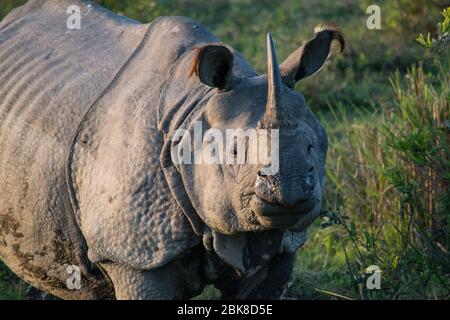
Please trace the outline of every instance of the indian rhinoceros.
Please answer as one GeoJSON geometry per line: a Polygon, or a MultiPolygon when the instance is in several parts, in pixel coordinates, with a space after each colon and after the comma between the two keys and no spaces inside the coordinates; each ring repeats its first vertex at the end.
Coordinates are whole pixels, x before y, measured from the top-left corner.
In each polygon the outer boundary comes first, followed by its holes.
{"type": "Polygon", "coordinates": [[[320,215],[327,148],[326,132],[294,87],[296,82],[317,72],[325,63],[335,42],[344,47],[343,34],[331,24],[316,27],[314,38],[305,42],[279,66],[271,35],[267,36],[267,75],[259,75],[239,53],[224,43],[198,23],[183,17],[159,17],[147,25],[116,15],[91,2],[76,0],[33,0],[11,12],[0,24],[0,259],[11,269],[33,287],[63,299],[174,299],[195,297],[210,283],[219,289],[223,298],[281,298],[290,280],[295,252],[306,240],[306,228],[320,215]],[[186,163],[173,160],[178,141],[172,138],[181,129],[190,134],[196,122],[205,129],[252,128],[278,134],[278,170],[270,175],[263,171],[270,163],[186,163]],[[67,22],[73,6],[80,9],[80,28],[69,28],[67,22]]]}

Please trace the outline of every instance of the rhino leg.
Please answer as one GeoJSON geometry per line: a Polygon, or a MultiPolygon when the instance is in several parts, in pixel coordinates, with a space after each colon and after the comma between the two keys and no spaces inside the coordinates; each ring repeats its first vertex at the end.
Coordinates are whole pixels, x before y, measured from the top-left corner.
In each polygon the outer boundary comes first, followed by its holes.
{"type": "Polygon", "coordinates": [[[295,258],[295,254],[279,254],[273,258],[268,267],[267,273],[264,280],[258,284],[258,285],[250,294],[246,296],[246,299],[280,299],[288,289],[291,278],[292,271],[295,258]]]}
{"type": "Polygon", "coordinates": [[[189,260],[189,255],[180,259],[177,259],[163,266],[150,270],[137,270],[130,267],[114,263],[102,263],[101,265],[113,283],[116,297],[119,300],[163,300],[188,299],[200,294],[206,284],[206,282],[201,274],[201,266],[200,261],[195,253],[190,254],[191,260],[189,260]]]}
{"type": "Polygon", "coordinates": [[[235,279],[235,281],[226,280],[232,277],[225,277],[221,282],[216,283],[216,287],[221,291],[222,299],[228,300],[243,299],[280,299],[287,289],[291,278],[295,254],[288,254],[280,254],[275,256],[267,267],[263,269],[253,276],[248,278],[235,279]]]}
{"type": "Polygon", "coordinates": [[[113,283],[116,297],[119,300],[141,300],[164,299],[174,299],[178,298],[177,288],[172,277],[176,277],[176,274],[169,268],[164,267],[148,271],[135,270],[129,267],[113,264],[102,264],[102,266],[106,271],[113,283]]]}

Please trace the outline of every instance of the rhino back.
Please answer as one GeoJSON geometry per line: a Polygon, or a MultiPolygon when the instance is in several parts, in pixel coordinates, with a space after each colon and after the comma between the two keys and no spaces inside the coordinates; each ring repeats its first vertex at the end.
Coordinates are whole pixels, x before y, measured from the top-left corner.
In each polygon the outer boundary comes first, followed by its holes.
{"type": "MultiPolygon", "coordinates": [[[[127,19],[119,17],[87,1],[30,1],[24,6],[14,11],[0,23],[0,258],[20,276],[37,287],[63,297],[87,297],[94,294],[91,287],[75,292],[65,290],[66,267],[70,264],[80,265],[87,262],[83,248],[83,241],[69,207],[65,178],[65,162],[68,148],[81,118],[111,82],[138,46],[148,27],[127,19]],[[67,8],[74,4],[81,8],[81,30],[68,30],[66,26],[67,8]]],[[[87,278],[93,278],[88,274],[83,274],[87,278]]]]}

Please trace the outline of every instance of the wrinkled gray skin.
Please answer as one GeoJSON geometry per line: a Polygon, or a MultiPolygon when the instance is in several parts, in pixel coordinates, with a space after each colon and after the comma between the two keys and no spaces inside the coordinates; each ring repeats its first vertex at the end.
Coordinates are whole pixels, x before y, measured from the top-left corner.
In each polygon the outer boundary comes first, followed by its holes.
{"type": "Polygon", "coordinates": [[[332,27],[319,27],[314,38],[302,46],[278,66],[272,40],[268,35],[268,75],[259,76],[240,54],[227,46],[198,23],[182,17],[161,17],[148,24],[142,24],[113,14],[90,2],[34,0],[15,10],[0,23],[0,258],[19,276],[36,288],[63,299],[167,299],[190,298],[200,293],[206,284],[213,284],[221,290],[224,298],[280,298],[288,286],[295,252],[305,241],[305,230],[320,212],[327,145],[326,132],[307,107],[303,97],[293,89],[296,82],[318,71],[328,57],[332,40],[343,42],[341,34],[332,27]],[[178,127],[192,131],[194,121],[201,121],[204,129],[251,128],[280,130],[280,169],[277,175],[264,176],[258,164],[230,165],[176,165],[170,155],[176,144],[171,138],[178,127]],[[81,30],[67,30],[66,23],[68,5],[81,6],[81,30]],[[81,289],[72,290],[67,287],[68,269],[73,264],[81,270],[81,289]]]}

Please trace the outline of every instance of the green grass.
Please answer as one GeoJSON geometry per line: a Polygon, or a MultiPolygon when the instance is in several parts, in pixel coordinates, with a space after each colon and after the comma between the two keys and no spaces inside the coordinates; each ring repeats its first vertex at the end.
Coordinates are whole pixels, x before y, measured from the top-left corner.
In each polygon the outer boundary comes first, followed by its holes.
{"type": "MultiPolygon", "coordinates": [[[[414,40],[420,32],[432,31],[446,0],[438,0],[431,2],[427,0],[417,0],[377,1],[382,9],[382,30],[368,30],[365,25],[368,16],[365,12],[371,1],[344,0],[340,1],[324,0],[279,1],[265,0],[211,0],[206,7],[203,1],[195,0],[99,0],[97,2],[118,13],[146,23],[161,15],[181,15],[190,17],[201,22],[213,32],[242,53],[260,73],[265,73],[266,61],[265,34],[270,31],[274,36],[280,60],[286,58],[302,41],[312,37],[314,28],[318,23],[336,22],[344,32],[347,42],[347,48],[344,56],[337,56],[323,71],[298,85],[298,89],[307,97],[310,107],[314,110],[326,109],[330,99],[336,99],[341,102],[351,103],[359,107],[367,107],[374,101],[386,101],[388,97],[387,80],[391,72],[398,69],[403,72],[414,63],[426,58],[420,45],[414,40]]],[[[3,0],[0,9],[0,17],[13,7],[24,2],[23,0],[3,0]]]]}
{"type": "Polygon", "coordinates": [[[296,272],[297,277],[290,294],[297,297],[320,298],[324,297],[360,299],[450,299],[450,231],[448,223],[450,219],[450,126],[448,122],[450,115],[450,75],[447,68],[436,75],[425,75],[421,67],[413,67],[403,78],[397,73],[392,79],[393,103],[384,109],[368,110],[350,114],[341,104],[334,105],[333,118],[323,120],[329,132],[330,142],[327,191],[325,208],[331,208],[324,215],[321,230],[318,221],[313,228],[312,237],[297,257],[296,272]],[[365,284],[367,276],[364,271],[369,265],[378,265],[382,271],[382,290],[367,290],[365,284]]]}
{"type": "MultiPolygon", "coordinates": [[[[382,29],[370,31],[365,26],[365,10],[372,1],[342,1],[320,0],[285,1],[215,0],[208,3],[190,0],[103,0],[96,1],[118,13],[147,23],[159,15],[185,15],[199,21],[243,54],[261,74],[265,72],[265,32],[274,34],[280,61],[294,50],[302,40],[310,38],[314,27],[320,23],[334,21],[341,27],[348,43],[343,55],[337,56],[318,74],[298,84],[297,89],[303,93],[310,106],[323,121],[329,136],[329,147],[324,216],[309,229],[309,240],[297,255],[294,271],[294,282],[287,296],[305,299],[449,299],[450,275],[449,237],[450,201],[449,187],[450,157],[449,149],[450,135],[450,89],[448,45],[449,12],[436,30],[436,22],[442,20],[440,13],[447,1],[416,0],[378,1],[382,16],[382,29]],[[381,290],[367,290],[365,269],[372,264],[378,265],[382,270],[381,290]],[[416,39],[420,33],[424,34],[419,43],[416,39]]],[[[24,298],[25,285],[0,263],[0,299],[24,298]]],[[[0,6],[0,17],[4,16],[10,9],[24,2],[19,0],[4,0],[0,6]]],[[[209,286],[201,297],[217,298],[217,291],[209,286]]]]}
{"type": "Polygon", "coordinates": [[[0,300],[15,300],[24,299],[26,292],[27,288],[27,284],[22,281],[16,276],[0,261],[0,300]]]}

